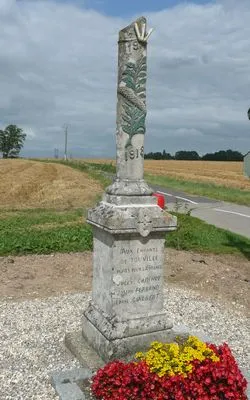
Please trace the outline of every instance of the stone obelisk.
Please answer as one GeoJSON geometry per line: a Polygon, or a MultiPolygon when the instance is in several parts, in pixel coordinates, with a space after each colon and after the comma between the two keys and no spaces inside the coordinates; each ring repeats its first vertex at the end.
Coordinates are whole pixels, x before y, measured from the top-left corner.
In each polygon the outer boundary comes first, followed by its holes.
{"type": "Polygon", "coordinates": [[[150,32],[147,34],[146,19],[142,17],[121,31],[119,38],[117,125],[116,139],[117,143],[117,168],[116,177],[112,185],[108,187],[101,202],[88,212],[88,222],[92,225],[94,238],[92,299],[83,316],[82,335],[105,361],[119,357],[123,357],[148,346],[152,340],[166,340],[171,333],[172,324],[163,310],[163,274],[165,238],[166,232],[176,230],[176,218],[162,210],[156,203],[156,198],[152,196],[152,191],[143,178],[144,144],[146,110],[147,42],[150,32]]]}
{"type": "Polygon", "coordinates": [[[146,34],[146,20],[142,17],[126,28],[120,31],[119,38],[118,74],[117,97],[117,128],[116,132],[117,154],[117,168],[116,179],[112,186],[107,189],[107,193],[118,195],[151,195],[152,191],[148,186],[143,179],[144,145],[146,111],[146,89],[147,67],[147,42],[150,32],[146,34]]]}

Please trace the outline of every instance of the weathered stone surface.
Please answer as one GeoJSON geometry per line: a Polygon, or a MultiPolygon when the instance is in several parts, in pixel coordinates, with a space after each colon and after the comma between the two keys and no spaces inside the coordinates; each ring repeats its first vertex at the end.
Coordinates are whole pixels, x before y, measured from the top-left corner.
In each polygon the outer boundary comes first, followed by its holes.
{"type": "Polygon", "coordinates": [[[86,400],[86,398],[84,394],[81,390],[77,385],[77,384],[68,383],[64,383],[62,384],[57,384],[55,387],[55,389],[58,395],[60,400],[86,400]]]}
{"type": "Polygon", "coordinates": [[[94,247],[92,301],[83,316],[82,335],[104,360],[125,356],[149,345],[152,340],[163,339],[172,335],[172,324],[163,311],[163,273],[165,234],[176,229],[177,222],[175,217],[162,210],[156,203],[156,198],[152,196],[152,191],[143,178],[144,144],[146,109],[146,89],[147,67],[146,52],[147,42],[146,19],[142,17],[121,31],[119,37],[118,86],[117,121],[116,143],[117,147],[117,167],[116,178],[113,183],[106,191],[101,202],[88,212],[87,222],[93,226],[94,247]]]}
{"type": "Polygon", "coordinates": [[[89,211],[87,220],[90,224],[103,229],[104,231],[116,234],[123,233],[127,234],[139,232],[141,236],[146,236],[151,232],[166,232],[176,230],[177,219],[163,210],[157,205],[153,204],[138,204],[116,205],[102,201],[94,208],[89,211]]]}
{"type": "Polygon", "coordinates": [[[75,368],[70,370],[62,371],[57,371],[53,373],[52,378],[53,384],[62,384],[72,382],[70,383],[75,383],[82,380],[90,378],[93,374],[89,368],[85,367],[86,368],[75,368]]]}
{"type": "Polygon", "coordinates": [[[142,317],[151,314],[161,312],[163,305],[163,294],[162,290],[163,280],[164,245],[165,239],[164,234],[160,233],[151,234],[150,236],[144,237],[139,234],[133,235],[112,235],[100,229],[94,228],[93,278],[92,301],[97,306],[96,308],[111,316],[116,316],[120,320],[124,320],[142,317]]]}
{"type": "Polygon", "coordinates": [[[166,317],[166,313],[162,313],[154,314],[148,313],[144,316],[138,316],[134,318],[127,319],[126,320],[122,314],[119,318],[117,313],[112,317],[111,315],[104,312],[96,307],[96,305],[91,302],[88,307],[84,314],[84,320],[89,322],[93,325],[109,340],[114,340],[128,337],[143,334],[155,332],[167,329],[171,329],[173,325],[166,317]]]}
{"type": "Polygon", "coordinates": [[[248,383],[246,395],[247,395],[247,399],[250,400],[250,372],[249,368],[248,370],[243,368],[241,371],[243,375],[246,379],[248,383]]]}
{"type": "Polygon", "coordinates": [[[91,378],[93,374],[88,368],[76,368],[69,371],[64,371],[56,372],[52,374],[52,384],[56,391],[59,396],[60,400],[87,400],[83,392],[78,385],[78,383],[82,382],[87,379],[91,378]]]}
{"type": "Polygon", "coordinates": [[[170,333],[172,325],[163,311],[163,272],[165,233],[176,229],[176,218],[162,210],[156,203],[156,198],[151,196],[152,191],[143,178],[144,142],[146,110],[146,85],[147,71],[146,48],[147,44],[146,21],[144,16],[121,31],[119,37],[118,85],[117,120],[117,169],[116,178],[113,183],[106,191],[101,202],[88,212],[88,221],[93,227],[94,236],[93,279],[92,301],[83,317],[83,335],[87,340],[105,360],[130,354],[139,346],[146,347],[153,340],[163,338],[170,333]]]}
{"type": "Polygon", "coordinates": [[[143,180],[144,146],[145,122],[147,110],[146,109],[146,90],[147,68],[147,49],[146,30],[146,19],[143,16],[133,23],[119,32],[119,42],[118,71],[117,104],[117,128],[116,133],[117,155],[117,174],[115,182],[107,189],[107,193],[112,194],[135,195],[149,195],[153,192],[143,180]]]}
{"type": "Polygon", "coordinates": [[[134,181],[127,179],[121,179],[116,177],[112,185],[111,185],[106,189],[106,193],[111,195],[122,196],[150,196],[153,192],[153,191],[143,179],[142,179],[138,181],[134,181]]]}
{"type": "Polygon", "coordinates": [[[106,203],[119,206],[134,205],[139,205],[143,206],[150,205],[156,205],[157,203],[157,199],[155,196],[141,195],[126,196],[114,195],[110,195],[106,193],[103,196],[103,201],[106,203]]]}
{"type": "Polygon", "coordinates": [[[116,336],[107,338],[96,326],[85,317],[84,316],[83,325],[84,327],[83,332],[79,331],[66,334],[65,339],[65,343],[68,348],[77,358],[84,367],[87,367],[93,371],[103,366],[109,360],[120,358],[127,361],[134,359],[134,354],[138,351],[142,351],[147,349],[152,341],[157,340],[164,342],[175,342],[176,337],[181,338],[184,340],[191,334],[185,326],[174,326],[168,329],[168,325],[162,325],[163,329],[158,331],[136,335],[134,335],[130,332],[131,335],[123,338],[116,336]]]}
{"type": "Polygon", "coordinates": [[[83,367],[89,370],[94,371],[104,366],[106,364],[103,360],[93,348],[93,346],[86,341],[82,334],[82,330],[77,330],[79,331],[70,332],[65,335],[65,345],[70,351],[79,361],[83,367]]]}
{"type": "Polygon", "coordinates": [[[83,318],[83,335],[89,344],[90,343],[100,356],[107,362],[114,359],[130,357],[138,351],[142,351],[147,349],[150,345],[150,343],[156,340],[169,342],[173,341],[174,337],[174,333],[172,329],[167,329],[160,331],[148,333],[144,334],[142,333],[138,335],[125,337],[124,338],[111,340],[106,338],[87,318],[83,318]]]}

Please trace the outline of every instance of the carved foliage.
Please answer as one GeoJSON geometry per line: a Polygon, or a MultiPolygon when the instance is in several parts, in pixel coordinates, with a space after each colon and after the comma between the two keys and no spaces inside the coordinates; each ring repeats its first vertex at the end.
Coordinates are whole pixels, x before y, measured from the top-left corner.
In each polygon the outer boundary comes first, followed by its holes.
{"type": "Polygon", "coordinates": [[[146,108],[145,104],[146,92],[146,77],[147,73],[146,62],[146,58],[147,57],[143,56],[135,62],[128,62],[125,69],[124,73],[122,75],[122,82],[126,84],[125,89],[123,86],[123,95],[125,98],[123,105],[122,122],[122,128],[129,136],[126,146],[127,148],[131,143],[132,137],[136,134],[145,134],[145,128],[146,108]]]}
{"type": "Polygon", "coordinates": [[[128,62],[126,66],[126,68],[122,76],[122,81],[125,83],[127,87],[133,90],[137,96],[144,100],[146,91],[145,88],[147,71],[146,62],[146,58],[147,57],[143,56],[136,62],[128,62]]]}

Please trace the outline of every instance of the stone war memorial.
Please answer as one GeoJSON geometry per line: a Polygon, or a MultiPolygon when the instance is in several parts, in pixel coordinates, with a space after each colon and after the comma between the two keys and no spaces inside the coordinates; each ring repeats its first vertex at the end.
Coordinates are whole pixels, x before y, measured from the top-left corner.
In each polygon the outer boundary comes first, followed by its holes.
{"type": "Polygon", "coordinates": [[[145,17],[141,17],[134,23],[120,31],[119,38],[117,105],[116,158],[116,176],[113,183],[107,188],[101,202],[88,212],[88,223],[92,225],[94,241],[92,298],[86,310],[83,310],[82,337],[97,353],[105,362],[120,357],[125,357],[136,350],[147,347],[154,340],[166,340],[170,333],[172,338],[172,324],[163,310],[163,271],[165,234],[176,229],[176,218],[162,210],[157,204],[153,192],[143,178],[145,122],[146,115],[147,42],[151,32],[147,33],[145,17]]]}
{"type": "Polygon", "coordinates": [[[90,390],[89,381],[98,368],[113,360],[131,360],[136,352],[144,351],[155,341],[170,343],[175,341],[177,336],[181,339],[186,339],[189,335],[187,328],[174,326],[163,306],[163,277],[165,237],[177,228],[177,218],[169,214],[157,205],[157,200],[149,186],[144,180],[144,142],[146,113],[147,41],[152,31],[147,31],[146,18],[142,17],[119,32],[116,146],[116,176],[113,182],[106,190],[99,204],[88,212],[88,222],[93,228],[93,278],[91,300],[83,311],[80,331],[66,333],[65,345],[81,363],[82,367],[74,370],[54,373],[52,377],[52,383],[59,395],[60,400],[89,400],[94,398],[90,390]]]}

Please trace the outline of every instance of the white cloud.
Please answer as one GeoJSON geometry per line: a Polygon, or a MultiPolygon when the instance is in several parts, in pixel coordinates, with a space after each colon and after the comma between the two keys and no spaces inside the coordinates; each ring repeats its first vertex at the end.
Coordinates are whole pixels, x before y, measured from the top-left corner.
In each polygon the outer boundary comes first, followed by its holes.
{"type": "MultiPolygon", "coordinates": [[[[70,4],[39,0],[16,2],[12,0],[0,0],[0,85],[1,89],[0,104],[0,122],[2,126],[15,123],[25,128],[29,136],[24,154],[31,155],[52,155],[55,147],[59,147],[63,153],[63,123],[69,123],[69,151],[77,156],[113,156],[115,151],[115,133],[117,42],[118,31],[129,22],[120,18],[108,17],[70,4]]],[[[221,149],[234,148],[244,152],[250,147],[249,133],[250,127],[246,112],[250,105],[249,95],[250,91],[250,1],[238,1],[223,0],[211,5],[184,5],[148,15],[149,25],[156,28],[149,42],[148,112],[146,142],[146,151],[165,149],[171,153],[181,149],[193,149],[202,153],[221,149]]]]}

